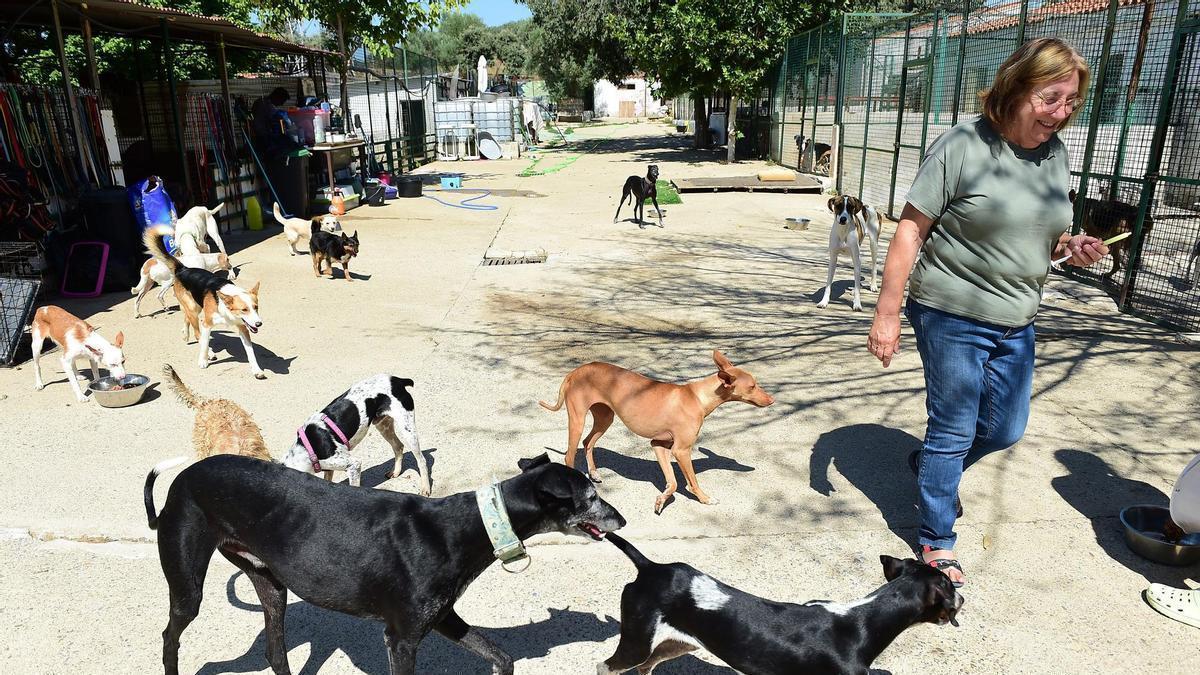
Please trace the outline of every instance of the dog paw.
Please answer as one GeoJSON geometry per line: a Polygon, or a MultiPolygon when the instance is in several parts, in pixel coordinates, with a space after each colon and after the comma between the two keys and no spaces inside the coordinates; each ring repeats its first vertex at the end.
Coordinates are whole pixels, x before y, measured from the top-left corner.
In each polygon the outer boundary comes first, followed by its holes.
{"type": "Polygon", "coordinates": [[[35,383],[34,388],[36,389],[35,390],[39,391],[43,390],[45,385],[42,383],[35,383]]]}
{"type": "Polygon", "coordinates": [[[863,311],[862,305],[859,303],[855,303],[853,306],[853,311],[855,311],[859,312],[863,311]]]}
{"type": "Polygon", "coordinates": [[[262,380],[268,379],[267,378],[265,372],[261,371],[258,371],[254,373],[254,375],[255,379],[262,380]]]}
{"type": "Polygon", "coordinates": [[[598,484],[602,483],[602,480],[598,473],[594,472],[589,472],[588,475],[589,478],[593,483],[598,484]]]}
{"type": "Polygon", "coordinates": [[[817,303],[816,307],[822,309],[826,308],[828,305],[828,301],[822,301],[818,303],[817,303]]]}
{"type": "Polygon", "coordinates": [[[655,515],[660,515],[671,498],[671,495],[659,495],[655,501],[655,507],[654,509],[655,515]]]}
{"type": "Polygon", "coordinates": [[[717,505],[721,502],[717,498],[706,495],[702,495],[697,497],[698,501],[703,504],[711,506],[717,505]]]}

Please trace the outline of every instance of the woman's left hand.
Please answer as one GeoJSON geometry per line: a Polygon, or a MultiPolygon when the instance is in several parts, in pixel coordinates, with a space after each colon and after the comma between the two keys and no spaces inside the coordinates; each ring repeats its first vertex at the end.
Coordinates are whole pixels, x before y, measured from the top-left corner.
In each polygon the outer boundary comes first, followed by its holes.
{"type": "Polygon", "coordinates": [[[1062,241],[1054,254],[1054,258],[1058,258],[1068,254],[1072,256],[1066,263],[1074,266],[1087,267],[1097,262],[1109,253],[1108,247],[1098,238],[1083,234],[1079,234],[1062,241]]]}

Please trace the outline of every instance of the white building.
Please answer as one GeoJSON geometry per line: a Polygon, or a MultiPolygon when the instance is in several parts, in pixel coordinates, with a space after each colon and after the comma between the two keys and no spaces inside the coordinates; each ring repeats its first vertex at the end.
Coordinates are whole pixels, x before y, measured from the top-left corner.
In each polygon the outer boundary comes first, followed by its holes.
{"type": "Polygon", "coordinates": [[[630,118],[659,116],[663,113],[664,104],[662,99],[655,97],[655,85],[640,77],[635,76],[624,79],[618,86],[607,80],[597,81],[594,86],[594,117],[630,118]]]}

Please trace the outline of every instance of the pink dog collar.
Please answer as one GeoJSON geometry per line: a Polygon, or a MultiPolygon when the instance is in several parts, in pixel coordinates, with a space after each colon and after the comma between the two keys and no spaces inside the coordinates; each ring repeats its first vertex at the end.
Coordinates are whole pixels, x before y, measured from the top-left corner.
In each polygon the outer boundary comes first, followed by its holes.
{"type": "MultiPolygon", "coordinates": [[[[310,442],[307,438],[304,432],[305,425],[298,428],[297,433],[299,439],[306,450],[314,472],[321,472],[320,462],[310,442]]],[[[349,451],[349,443],[346,436],[327,414],[321,414],[321,420],[349,451]]]]}

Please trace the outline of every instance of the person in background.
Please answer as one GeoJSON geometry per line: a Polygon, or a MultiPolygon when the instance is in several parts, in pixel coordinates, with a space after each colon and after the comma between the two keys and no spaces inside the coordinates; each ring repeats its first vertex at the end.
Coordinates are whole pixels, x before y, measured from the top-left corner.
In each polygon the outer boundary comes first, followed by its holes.
{"type": "Polygon", "coordinates": [[[284,87],[277,87],[268,94],[254,101],[251,112],[252,122],[252,128],[257,142],[263,149],[268,151],[286,145],[285,141],[286,137],[285,131],[281,126],[281,107],[291,98],[284,87]]]}
{"type": "Polygon", "coordinates": [[[954,523],[962,515],[957,493],[964,468],[986,454],[1015,444],[1024,434],[1029,413],[1034,364],[1034,321],[1052,260],[1070,254],[1069,264],[1088,267],[1109,252],[1099,239],[1068,233],[1074,216],[1068,194],[1070,174],[1066,147],[1057,135],[1079,112],[1089,79],[1088,65],[1072,47],[1057,38],[1041,38],[1024,43],[1000,66],[991,88],[982,93],[983,116],[956,125],[932,143],[918,170],[887,255],[880,294],[868,340],[869,351],[887,367],[900,347],[900,312],[906,284],[909,297],[905,308],[923,365],[928,421],[922,448],[909,455],[909,468],[917,475],[920,516],[917,554],[922,561],[945,572],[957,587],[966,580],[955,552],[954,523]]]}

